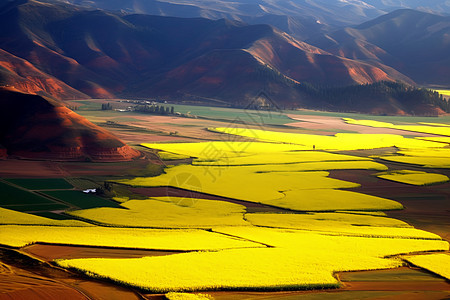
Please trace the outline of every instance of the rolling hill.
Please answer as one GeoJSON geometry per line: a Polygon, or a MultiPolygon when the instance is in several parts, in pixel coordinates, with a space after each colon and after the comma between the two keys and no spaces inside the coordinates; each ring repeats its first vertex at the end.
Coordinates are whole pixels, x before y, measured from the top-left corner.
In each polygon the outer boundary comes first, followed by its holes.
{"type": "Polygon", "coordinates": [[[89,161],[126,161],[140,156],[139,151],[133,149],[105,130],[97,126],[65,107],[57,101],[36,95],[26,94],[15,91],[11,88],[0,88],[0,103],[4,109],[0,110],[0,156],[8,155],[15,157],[40,159],[89,161]]]}

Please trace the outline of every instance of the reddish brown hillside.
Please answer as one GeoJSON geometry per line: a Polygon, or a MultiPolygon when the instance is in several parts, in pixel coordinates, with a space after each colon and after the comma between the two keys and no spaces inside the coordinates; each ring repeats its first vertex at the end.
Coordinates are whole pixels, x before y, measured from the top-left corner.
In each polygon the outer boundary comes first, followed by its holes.
{"type": "Polygon", "coordinates": [[[29,93],[33,94],[38,93],[45,95],[50,95],[55,98],[60,99],[78,99],[89,98],[89,96],[78,91],[69,86],[60,80],[45,73],[39,70],[29,62],[0,49],[0,72],[1,84],[11,86],[17,90],[25,93],[29,93]]]}
{"type": "Polygon", "coordinates": [[[138,157],[140,153],[127,145],[109,132],[97,126],[55,101],[40,96],[20,93],[2,88],[0,92],[0,102],[5,109],[0,110],[0,142],[7,150],[8,155],[29,158],[61,160],[124,161],[138,157]]]}
{"type": "Polygon", "coordinates": [[[362,84],[372,83],[380,81],[395,81],[395,79],[388,75],[383,69],[369,64],[332,55],[320,49],[305,43],[297,41],[285,34],[275,30],[274,34],[258,40],[253,43],[249,50],[253,55],[282,73],[299,82],[307,82],[333,85],[362,84]]]}

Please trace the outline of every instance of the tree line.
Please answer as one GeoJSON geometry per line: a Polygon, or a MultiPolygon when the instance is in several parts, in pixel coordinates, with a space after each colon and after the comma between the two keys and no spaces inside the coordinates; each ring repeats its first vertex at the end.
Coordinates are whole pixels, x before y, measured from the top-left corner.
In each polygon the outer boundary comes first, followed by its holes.
{"type": "Polygon", "coordinates": [[[134,110],[138,112],[154,114],[165,115],[173,115],[175,114],[174,110],[174,106],[168,107],[170,106],[156,105],[138,105],[136,106],[135,106],[134,110]]]}

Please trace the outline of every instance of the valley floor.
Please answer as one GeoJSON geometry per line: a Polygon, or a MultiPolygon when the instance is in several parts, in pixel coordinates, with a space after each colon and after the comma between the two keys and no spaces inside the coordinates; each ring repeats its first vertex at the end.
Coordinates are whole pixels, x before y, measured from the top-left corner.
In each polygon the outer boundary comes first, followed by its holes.
{"type": "MultiPolygon", "coordinates": [[[[450,124],[450,117],[431,118],[397,117],[375,117],[359,115],[324,113],[309,111],[278,112],[274,113],[216,108],[176,106],[176,110],[188,116],[170,116],[148,115],[134,112],[103,111],[95,108],[107,100],[92,100],[85,104],[90,108],[84,110],[82,104],[77,112],[97,124],[106,128],[135,148],[143,152],[146,156],[130,162],[110,163],[40,161],[9,158],[0,162],[0,183],[42,198],[44,202],[66,207],[61,209],[48,209],[44,206],[14,206],[15,211],[51,219],[42,230],[49,230],[59,226],[56,222],[86,222],[83,228],[116,226],[86,215],[76,215],[77,211],[85,213],[92,209],[106,209],[107,204],[92,207],[68,196],[61,196],[55,192],[70,192],[103,187],[104,181],[113,182],[112,192],[106,189],[101,198],[112,203],[108,209],[122,209],[118,205],[128,205],[127,210],[133,210],[132,201],[166,197],[174,199],[196,199],[200,205],[204,199],[214,200],[242,210],[245,216],[257,216],[262,213],[278,216],[293,213],[293,210],[273,203],[235,197],[210,192],[204,182],[201,190],[188,190],[180,182],[178,187],[133,185],[125,182],[135,178],[162,177],[163,169],[174,164],[173,170],[187,164],[201,164],[208,160],[188,158],[182,156],[166,159],[155,149],[140,146],[141,143],[175,143],[216,141],[239,143],[254,143],[257,139],[243,135],[231,136],[206,128],[230,128],[242,133],[242,129],[272,131],[288,134],[311,134],[328,137],[337,133],[393,134],[411,138],[434,138],[442,135],[391,128],[373,127],[347,123],[341,117],[362,118],[380,121],[407,124],[431,123],[450,124]],[[11,178],[40,179],[64,179],[72,186],[47,188],[58,181],[42,182],[43,187],[31,187],[20,181],[12,182],[11,178]],[[70,214],[62,213],[68,208],[70,214]]],[[[91,258],[126,259],[137,259],[145,257],[166,257],[191,251],[175,247],[171,249],[158,249],[142,246],[132,249],[118,245],[110,246],[107,240],[103,245],[75,244],[64,242],[47,242],[43,240],[19,246],[4,244],[0,247],[0,299],[39,297],[49,299],[65,298],[76,299],[166,299],[163,293],[150,293],[142,289],[114,283],[114,279],[89,277],[80,272],[58,266],[55,260],[72,261],[91,258]]],[[[443,277],[403,261],[403,266],[384,270],[337,272],[333,275],[341,282],[341,288],[331,289],[288,291],[207,291],[201,292],[217,299],[442,299],[450,297],[450,281],[443,277]]],[[[374,176],[382,170],[366,169],[337,169],[328,171],[328,178],[357,184],[344,190],[394,200],[405,207],[401,210],[386,210],[384,216],[405,222],[419,230],[438,235],[445,242],[450,242],[450,183],[423,185],[411,185],[374,176]]],[[[406,170],[440,174],[450,178],[450,169],[446,167],[413,165],[382,158],[396,155],[400,148],[396,145],[363,150],[322,151],[331,154],[348,155],[385,166],[387,170],[406,170]]],[[[13,231],[15,225],[30,229],[43,220],[13,222],[0,216],[0,230],[7,229],[13,231]]],[[[226,229],[217,227],[213,231],[228,233],[226,229]]],[[[8,205],[0,201],[0,207],[8,209],[8,205]]],[[[122,225],[116,227],[126,231],[128,225],[122,225]]],[[[317,143],[312,150],[321,151],[317,143]]],[[[142,229],[156,230],[153,225],[142,229]]],[[[435,248],[448,255],[448,250],[435,248]]],[[[217,163],[222,163],[219,157],[215,157],[217,163]]],[[[118,108],[125,104],[116,102],[118,108]]],[[[314,214],[329,213],[313,211],[314,214]]]]}

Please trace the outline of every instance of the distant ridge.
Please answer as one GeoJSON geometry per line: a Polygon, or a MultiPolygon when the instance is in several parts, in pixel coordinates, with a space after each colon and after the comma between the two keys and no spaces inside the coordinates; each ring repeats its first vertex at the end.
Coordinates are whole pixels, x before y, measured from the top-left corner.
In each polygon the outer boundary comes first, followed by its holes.
{"type": "Polygon", "coordinates": [[[439,85],[450,86],[450,16],[445,17],[409,9],[401,9],[354,27],[350,27],[328,34],[308,40],[308,42],[333,54],[352,59],[366,61],[371,63],[376,62],[389,66],[420,84],[425,85],[439,85]]]}
{"type": "MultiPolygon", "coordinates": [[[[372,93],[372,84],[401,82],[414,86],[416,82],[445,85],[450,79],[448,47],[445,41],[448,18],[410,10],[401,10],[360,25],[322,35],[304,42],[268,24],[249,25],[239,20],[167,17],[138,14],[125,14],[90,9],[56,1],[42,2],[34,0],[3,1],[0,11],[0,84],[14,87],[19,91],[52,97],[56,99],[137,97],[142,98],[157,98],[172,101],[241,107],[251,105],[261,91],[281,107],[292,108],[306,107],[334,110],[357,110],[363,112],[389,114],[393,112],[402,114],[417,113],[403,96],[407,91],[403,88],[387,88],[388,94],[372,93]],[[348,105],[347,99],[351,90],[360,96],[354,105],[348,105]],[[341,98],[329,97],[332,90],[341,98]],[[416,18],[420,21],[416,27],[411,27],[416,18]],[[397,22],[398,26],[391,30],[392,24],[397,22]]],[[[439,114],[448,109],[432,94],[420,91],[421,99],[427,104],[441,107],[426,113],[439,114]]],[[[284,20],[293,26],[304,26],[289,18],[284,20]]]]}

